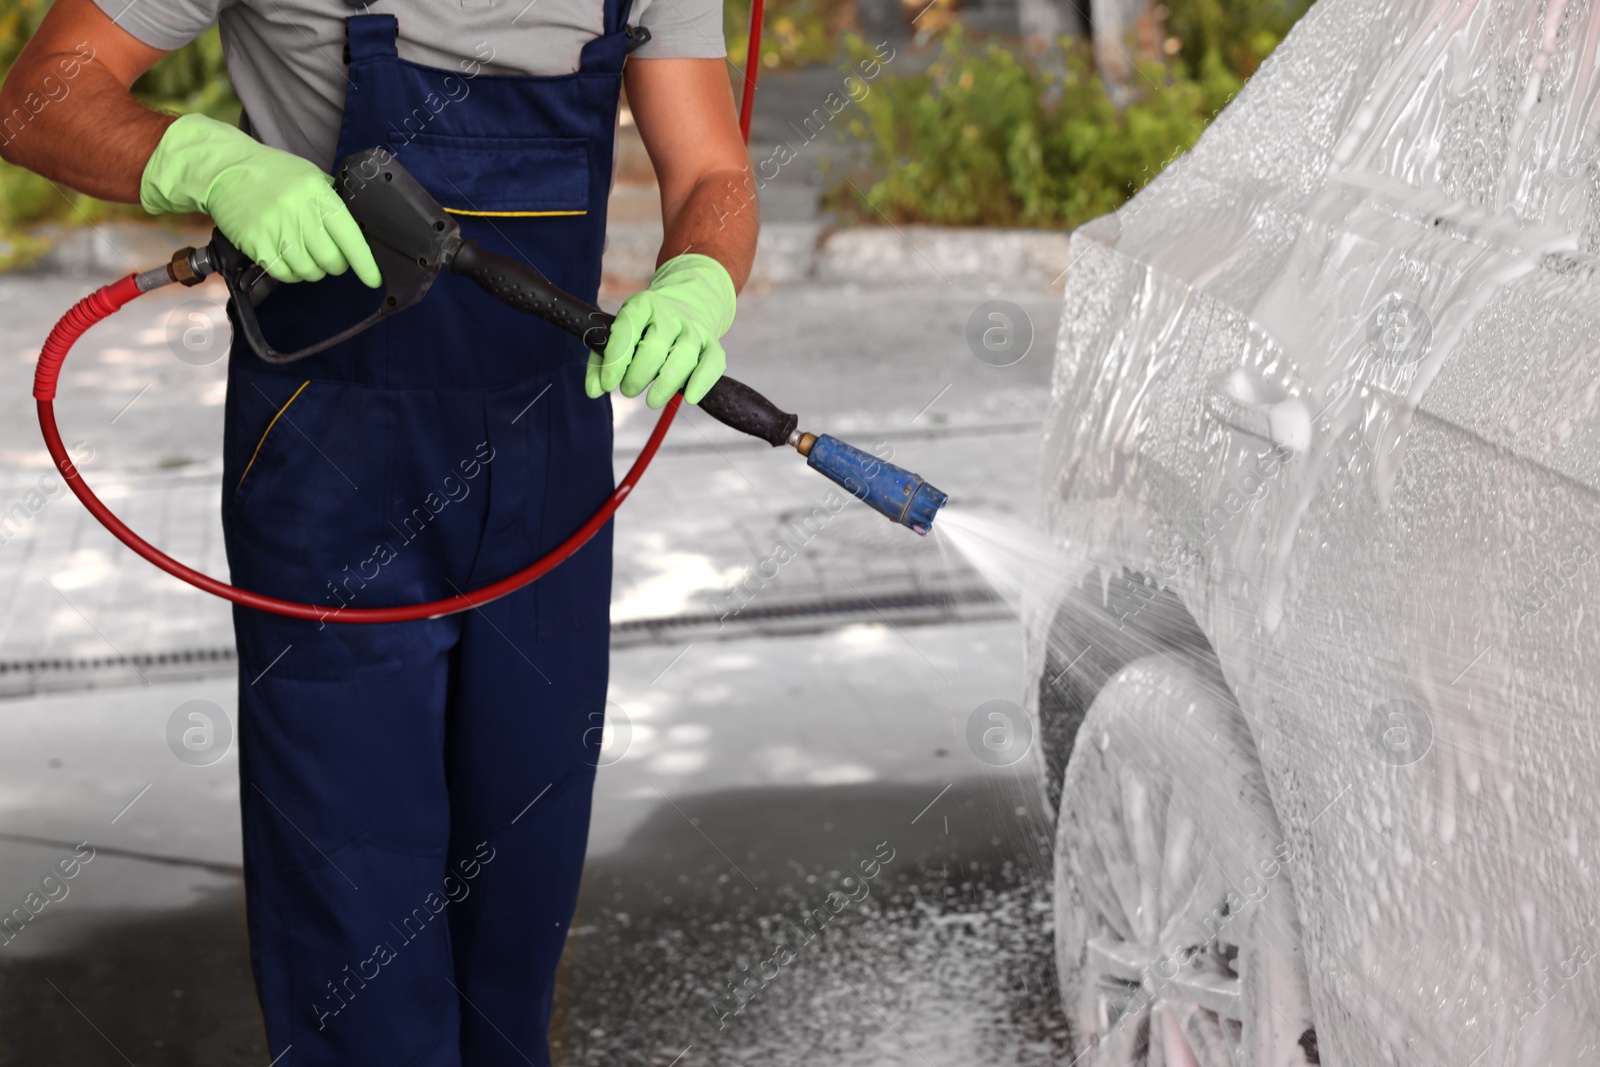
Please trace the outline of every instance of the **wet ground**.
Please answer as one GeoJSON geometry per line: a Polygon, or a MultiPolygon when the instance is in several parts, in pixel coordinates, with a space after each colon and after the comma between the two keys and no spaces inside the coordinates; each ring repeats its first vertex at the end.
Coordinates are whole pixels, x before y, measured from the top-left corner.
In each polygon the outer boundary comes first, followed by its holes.
{"type": "MultiPolygon", "coordinates": [[[[1043,1064],[1064,1063],[1053,982],[1041,821],[1026,787],[971,779],[941,790],[881,784],[803,789],[729,791],[660,806],[621,850],[592,862],[568,954],[553,1043],[557,1062],[568,1064],[1043,1064]],[[864,860],[877,877],[859,880],[864,860]]],[[[188,871],[193,900],[180,910],[80,913],[49,954],[11,958],[0,969],[1,1064],[224,1066],[264,1063],[243,932],[241,889],[235,876],[188,871]]],[[[59,849],[10,846],[5,859],[46,867],[59,849]]],[[[108,880],[135,875],[136,861],[100,855],[108,880]]]]}
{"type": "MultiPolygon", "coordinates": [[[[990,767],[964,744],[970,708],[1010,689],[1020,672],[1013,621],[902,625],[849,624],[794,635],[626,647],[615,654],[612,715],[629,726],[612,739],[598,782],[592,847],[557,1010],[557,1062],[567,1064],[770,1063],[1063,1064],[1051,960],[1046,823],[1032,761],[990,767]]],[[[265,1063],[250,983],[237,854],[235,752],[200,766],[172,759],[161,730],[174,707],[192,699],[228,706],[232,681],[215,679],[53,694],[5,704],[12,743],[0,756],[13,832],[0,837],[0,892],[17,903],[84,839],[94,844],[69,890],[0,947],[0,1065],[236,1065],[265,1063]]]]}
{"type": "Polygon", "coordinates": [[[567,992],[558,1039],[567,1063],[702,1064],[1065,1064],[1051,958],[1045,828],[1027,787],[968,780],[940,790],[877,784],[822,789],[759,790],[711,795],[679,811],[661,809],[623,853],[591,866],[589,885],[567,962],[567,992]]]}

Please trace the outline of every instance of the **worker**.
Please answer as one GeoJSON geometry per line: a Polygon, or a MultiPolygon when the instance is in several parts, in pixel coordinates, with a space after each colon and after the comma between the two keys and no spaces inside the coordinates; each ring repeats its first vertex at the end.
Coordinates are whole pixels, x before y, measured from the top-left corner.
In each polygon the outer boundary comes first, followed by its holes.
{"type": "Polygon", "coordinates": [[[525,590],[459,615],[387,626],[339,623],[341,608],[405,604],[454,595],[517,571],[573,532],[612,492],[612,390],[659,408],[678,392],[696,403],[725,370],[722,347],[757,239],[752,186],[732,100],[717,0],[370,0],[57,0],[0,89],[5,159],[100,199],[141,204],[151,213],[202,213],[280,283],[257,307],[267,339],[283,352],[337,333],[379,300],[380,270],[328,174],[346,153],[382,145],[486,248],[525,261],[588,302],[597,298],[621,88],[658,178],[665,234],[655,277],[624,303],[603,353],[498,303],[466,279],[442,275],[419,305],[309,359],[271,365],[237,340],[231,354],[224,421],[222,511],[232,582],[270,596],[329,605],[323,621],[294,620],[236,607],[241,795],[248,933],[270,1057],[285,1067],[546,1065],[553,982],[577,897],[607,693],[611,528],[525,590]],[[165,54],[199,35],[216,19],[243,114],[239,125],[147,110],[130,95],[131,84],[165,54]]]}

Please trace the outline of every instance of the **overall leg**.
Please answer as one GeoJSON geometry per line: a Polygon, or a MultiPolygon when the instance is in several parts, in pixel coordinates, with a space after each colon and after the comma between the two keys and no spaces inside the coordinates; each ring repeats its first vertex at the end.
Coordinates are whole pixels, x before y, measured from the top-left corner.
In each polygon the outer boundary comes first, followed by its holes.
{"type": "MultiPolygon", "coordinates": [[[[609,524],[582,549],[532,586],[465,615],[452,681],[448,750],[454,857],[482,852],[486,858],[471,869],[470,894],[451,909],[454,962],[460,991],[462,1061],[470,1067],[520,1067],[549,1064],[547,1042],[554,978],[576,902],[586,846],[593,781],[601,743],[608,675],[612,535],[609,524]]],[[[583,363],[577,361],[544,380],[531,381],[488,404],[485,421],[498,449],[490,474],[488,528],[474,580],[505,574],[561,541],[590,515],[612,490],[610,404],[589,400],[582,392],[583,363]]]]}
{"type": "MultiPolygon", "coordinates": [[[[449,658],[461,631],[458,618],[376,626],[293,620],[238,608],[234,616],[240,662],[241,799],[253,968],[273,1056],[304,1067],[459,1067],[457,1005],[442,894],[450,831],[444,748],[449,658]]],[[[236,352],[230,374],[224,446],[224,525],[233,580],[246,588],[329,606],[411,601],[438,585],[435,544],[468,540],[482,514],[457,508],[407,544],[390,528],[387,505],[394,486],[391,440],[431,448],[445,431],[399,397],[362,385],[261,374],[236,352]]]]}
{"type": "Polygon", "coordinates": [[[511,641],[510,635],[533,632],[517,625],[527,606],[515,597],[484,607],[484,617],[469,621],[461,648],[457,697],[454,703],[450,765],[454,855],[474,858],[456,863],[462,897],[449,911],[460,994],[462,1062],[472,1067],[548,1065],[547,1039],[555,975],[576,902],[587,841],[591,797],[604,713],[610,625],[603,619],[551,639],[511,641]]]}
{"type": "Polygon", "coordinates": [[[448,859],[449,813],[442,753],[449,634],[437,623],[328,628],[236,608],[240,663],[241,792],[252,961],[272,1052],[307,1067],[458,1067],[456,995],[452,988],[443,878],[448,859]]]}

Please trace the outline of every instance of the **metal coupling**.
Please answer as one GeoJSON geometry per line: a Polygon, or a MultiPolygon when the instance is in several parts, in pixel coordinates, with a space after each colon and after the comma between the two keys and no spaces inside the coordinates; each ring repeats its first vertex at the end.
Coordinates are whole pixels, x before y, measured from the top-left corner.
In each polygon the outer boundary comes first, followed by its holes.
{"type": "Polygon", "coordinates": [[[204,247],[199,248],[187,247],[176,251],[168,265],[168,270],[172,280],[187,287],[192,287],[201,283],[212,271],[208,249],[204,247]]]}

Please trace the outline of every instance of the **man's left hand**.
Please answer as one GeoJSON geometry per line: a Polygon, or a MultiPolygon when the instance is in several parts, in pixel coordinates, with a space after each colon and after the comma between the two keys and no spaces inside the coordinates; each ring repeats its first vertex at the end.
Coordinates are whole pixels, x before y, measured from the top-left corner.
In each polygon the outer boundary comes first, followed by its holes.
{"type": "Polygon", "coordinates": [[[737,295],[728,271],[715,258],[690,252],[670,259],[657,270],[648,287],[628,297],[617,314],[604,353],[591,352],[585,380],[586,392],[592,399],[619,387],[625,396],[634,397],[647,389],[646,402],[650,408],[661,409],[680,389],[689,403],[698,403],[726,370],[726,358],[719,341],[733,322],[737,295]]]}

